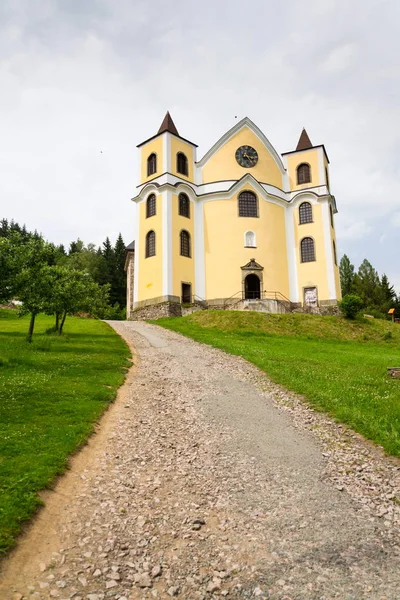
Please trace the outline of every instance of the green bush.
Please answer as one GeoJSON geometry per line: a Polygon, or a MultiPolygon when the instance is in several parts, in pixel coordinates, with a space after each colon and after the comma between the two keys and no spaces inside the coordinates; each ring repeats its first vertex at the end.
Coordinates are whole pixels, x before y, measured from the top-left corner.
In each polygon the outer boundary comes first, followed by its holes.
{"type": "Polygon", "coordinates": [[[338,304],[341,311],[344,317],[350,319],[354,319],[363,307],[363,303],[360,297],[354,294],[346,294],[343,298],[338,304]]]}
{"type": "Polygon", "coordinates": [[[102,319],[109,320],[126,320],[126,309],[121,307],[117,301],[113,306],[108,306],[103,309],[96,314],[96,316],[102,319]]]}

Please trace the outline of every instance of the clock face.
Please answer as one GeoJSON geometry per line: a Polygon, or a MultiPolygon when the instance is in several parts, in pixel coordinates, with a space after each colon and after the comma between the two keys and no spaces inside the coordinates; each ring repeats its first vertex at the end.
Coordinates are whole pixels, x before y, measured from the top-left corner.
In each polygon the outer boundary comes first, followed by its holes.
{"type": "Polygon", "coordinates": [[[245,168],[250,168],[255,166],[258,160],[258,156],[257,152],[253,147],[246,145],[240,147],[236,150],[235,157],[239,165],[245,168]]]}

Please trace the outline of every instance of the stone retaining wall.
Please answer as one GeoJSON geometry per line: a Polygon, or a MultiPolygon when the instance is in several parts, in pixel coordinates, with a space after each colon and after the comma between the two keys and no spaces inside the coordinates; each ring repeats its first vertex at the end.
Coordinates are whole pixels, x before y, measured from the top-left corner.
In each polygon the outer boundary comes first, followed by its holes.
{"type": "Polygon", "coordinates": [[[180,303],[170,302],[166,302],[153,305],[150,305],[138,308],[131,312],[129,320],[136,321],[142,321],[162,318],[165,317],[173,317],[182,316],[182,308],[180,303]]]}

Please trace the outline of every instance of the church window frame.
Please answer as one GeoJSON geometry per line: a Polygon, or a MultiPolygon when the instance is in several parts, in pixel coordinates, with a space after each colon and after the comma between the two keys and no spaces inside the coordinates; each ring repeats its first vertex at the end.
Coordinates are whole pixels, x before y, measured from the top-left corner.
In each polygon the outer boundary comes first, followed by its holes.
{"type": "Polygon", "coordinates": [[[181,151],[177,153],[176,158],[176,166],[177,172],[185,176],[188,176],[188,161],[187,156],[181,151]]]}
{"type": "Polygon", "coordinates": [[[259,218],[258,203],[258,198],[256,194],[250,190],[244,190],[239,194],[238,199],[238,213],[239,217],[250,218],[259,218]]]}
{"type": "Polygon", "coordinates": [[[179,215],[190,219],[190,202],[189,197],[183,192],[179,194],[178,199],[178,211],[179,215]]]}
{"type": "Polygon", "coordinates": [[[297,185],[303,185],[301,184],[311,183],[312,179],[311,174],[311,166],[307,163],[303,163],[299,164],[296,171],[297,177],[297,185]]]}
{"type": "Polygon", "coordinates": [[[334,228],[334,222],[333,209],[331,203],[330,206],[330,218],[331,228],[334,228]]]}
{"type": "Polygon", "coordinates": [[[313,211],[312,204],[307,201],[303,201],[299,206],[299,224],[303,224],[312,223],[313,221],[313,211]]]}
{"type": "Polygon", "coordinates": [[[146,218],[149,218],[156,215],[156,195],[153,193],[148,196],[148,197],[146,201],[146,218]]]}
{"type": "Polygon", "coordinates": [[[146,235],[145,246],[145,258],[149,258],[155,256],[156,254],[156,235],[154,230],[150,230],[146,235]]]}
{"type": "Polygon", "coordinates": [[[182,229],[180,232],[180,254],[181,256],[191,258],[191,238],[190,233],[186,230],[182,229]]]}
{"type": "Polygon", "coordinates": [[[255,232],[251,230],[247,230],[244,234],[244,247],[249,248],[255,248],[257,247],[256,238],[256,234],[255,232]]]}
{"type": "Polygon", "coordinates": [[[314,262],[316,261],[315,244],[315,240],[311,237],[307,236],[302,239],[300,243],[300,251],[301,263],[314,262]]]}
{"type": "Polygon", "coordinates": [[[147,161],[147,175],[148,177],[156,173],[157,171],[157,154],[153,152],[148,156],[147,161]]]}
{"type": "Polygon", "coordinates": [[[333,250],[334,262],[337,267],[338,262],[337,264],[337,253],[335,240],[333,240],[333,250]]]}

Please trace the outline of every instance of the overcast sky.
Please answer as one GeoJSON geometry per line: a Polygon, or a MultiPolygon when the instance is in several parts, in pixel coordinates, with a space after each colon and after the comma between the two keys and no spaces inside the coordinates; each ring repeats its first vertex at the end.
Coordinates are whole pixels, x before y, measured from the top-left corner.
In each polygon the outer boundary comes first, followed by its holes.
{"type": "Polygon", "coordinates": [[[238,119],[248,116],[258,125],[279,153],[294,150],[303,125],[315,145],[324,143],[331,162],[330,183],[340,211],[336,218],[339,254],[347,253],[357,267],[364,256],[400,290],[400,198],[398,191],[400,147],[399,115],[400,97],[400,0],[247,0],[89,0],[0,0],[0,216],[15,220],[41,232],[49,240],[67,245],[73,238],[100,244],[108,235],[114,242],[120,230],[126,243],[131,242],[133,231],[131,198],[138,183],[136,144],[156,133],[166,111],[170,111],[180,134],[198,144],[198,158],[238,119]]]}

